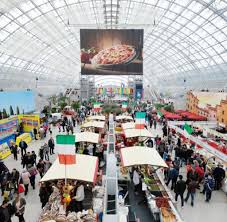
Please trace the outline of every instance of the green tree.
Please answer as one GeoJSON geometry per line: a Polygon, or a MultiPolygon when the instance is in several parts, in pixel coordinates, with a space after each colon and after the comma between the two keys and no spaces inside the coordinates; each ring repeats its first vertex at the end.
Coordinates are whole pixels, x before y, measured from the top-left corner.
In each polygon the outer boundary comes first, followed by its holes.
{"type": "Polygon", "coordinates": [[[0,121],[2,118],[2,113],[0,109],[0,121]]]}
{"type": "Polygon", "coordinates": [[[3,115],[2,113],[3,118],[7,118],[8,116],[8,115],[5,108],[3,108],[3,115]]]}
{"type": "Polygon", "coordinates": [[[74,110],[78,110],[80,107],[80,103],[81,102],[77,101],[72,103],[72,107],[74,110]]]}
{"type": "Polygon", "coordinates": [[[21,114],[20,113],[19,107],[17,105],[16,110],[17,115],[21,114]]]}
{"type": "Polygon", "coordinates": [[[14,115],[14,112],[12,106],[10,104],[10,115],[14,115]]]}

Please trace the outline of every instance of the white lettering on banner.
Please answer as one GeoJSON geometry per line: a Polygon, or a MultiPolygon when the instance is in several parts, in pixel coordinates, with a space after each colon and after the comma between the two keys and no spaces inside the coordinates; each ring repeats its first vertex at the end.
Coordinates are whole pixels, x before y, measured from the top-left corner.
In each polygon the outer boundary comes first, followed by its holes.
{"type": "Polygon", "coordinates": [[[177,126],[173,125],[174,124],[169,124],[169,127],[173,129],[177,132],[183,135],[187,138],[189,139],[198,145],[199,145],[205,149],[209,152],[217,157],[222,160],[226,162],[227,162],[227,155],[217,150],[204,142],[203,142],[199,139],[193,136],[188,134],[188,133],[177,126]]]}

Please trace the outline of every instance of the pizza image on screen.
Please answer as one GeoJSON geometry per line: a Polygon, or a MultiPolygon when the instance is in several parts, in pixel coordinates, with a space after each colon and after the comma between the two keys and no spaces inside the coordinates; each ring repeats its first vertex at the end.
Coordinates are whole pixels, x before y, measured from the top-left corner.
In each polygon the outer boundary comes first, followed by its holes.
{"type": "Polygon", "coordinates": [[[118,45],[105,49],[101,50],[99,53],[92,58],[91,63],[97,65],[116,65],[129,63],[133,61],[136,57],[136,50],[133,46],[129,45],[118,45]]]}

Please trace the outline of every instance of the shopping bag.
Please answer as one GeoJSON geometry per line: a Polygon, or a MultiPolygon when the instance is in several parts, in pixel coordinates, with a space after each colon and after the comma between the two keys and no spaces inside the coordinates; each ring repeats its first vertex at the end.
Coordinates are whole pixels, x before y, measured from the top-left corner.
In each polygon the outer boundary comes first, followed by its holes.
{"type": "Polygon", "coordinates": [[[21,193],[23,193],[25,190],[25,188],[23,184],[19,184],[18,188],[18,192],[21,193]]]}

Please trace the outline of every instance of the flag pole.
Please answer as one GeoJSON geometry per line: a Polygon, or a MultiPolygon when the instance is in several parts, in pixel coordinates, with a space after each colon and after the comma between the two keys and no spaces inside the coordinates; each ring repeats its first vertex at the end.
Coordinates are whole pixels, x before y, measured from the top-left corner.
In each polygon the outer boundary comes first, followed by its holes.
{"type": "Polygon", "coordinates": [[[65,164],[65,185],[67,185],[67,178],[66,171],[67,173],[66,168],[66,155],[64,156],[65,164]]]}

